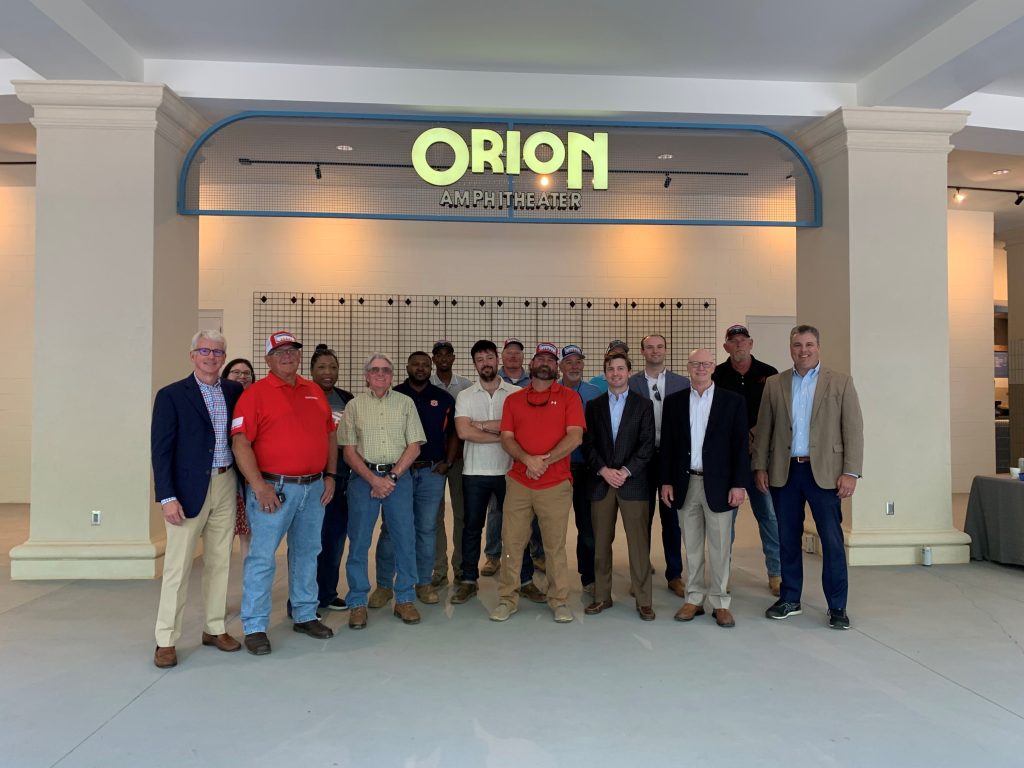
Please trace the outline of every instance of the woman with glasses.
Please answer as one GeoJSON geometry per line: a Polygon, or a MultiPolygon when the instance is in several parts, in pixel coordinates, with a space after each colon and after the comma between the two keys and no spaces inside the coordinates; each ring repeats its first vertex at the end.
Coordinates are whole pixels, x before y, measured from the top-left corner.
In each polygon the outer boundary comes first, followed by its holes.
{"type": "MultiPolygon", "coordinates": [[[[243,562],[248,553],[251,533],[245,511],[244,480],[239,472],[240,489],[237,495],[235,533],[239,538],[239,547],[243,562]]],[[[243,391],[249,387],[255,379],[255,374],[253,366],[246,358],[236,358],[227,363],[222,370],[221,379],[237,382],[242,385],[243,391]]]]}

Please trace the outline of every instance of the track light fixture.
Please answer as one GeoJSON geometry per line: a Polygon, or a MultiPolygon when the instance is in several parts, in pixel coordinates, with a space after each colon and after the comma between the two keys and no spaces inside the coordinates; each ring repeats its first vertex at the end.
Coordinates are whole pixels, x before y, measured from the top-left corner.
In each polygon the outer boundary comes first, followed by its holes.
{"type": "Polygon", "coordinates": [[[1002,188],[997,188],[966,186],[947,186],[947,190],[953,190],[953,194],[952,199],[957,203],[962,203],[966,198],[965,190],[970,191],[997,193],[1003,193],[1016,196],[1013,205],[1018,206],[1024,205],[1024,192],[1017,190],[1002,188]]]}
{"type": "Polygon", "coordinates": [[[670,174],[666,172],[663,184],[665,190],[669,188],[672,182],[672,178],[670,174]]]}
{"type": "Polygon", "coordinates": [[[1017,196],[1014,203],[1015,206],[1020,206],[1024,200],[1024,193],[1020,192],[1017,192],[1017,196]]]}
{"type": "Polygon", "coordinates": [[[961,203],[967,197],[961,191],[960,187],[957,187],[953,196],[954,202],[961,203]]]}
{"type": "Polygon", "coordinates": [[[321,168],[319,163],[317,163],[315,167],[315,177],[318,181],[322,179],[322,175],[321,168]]]}

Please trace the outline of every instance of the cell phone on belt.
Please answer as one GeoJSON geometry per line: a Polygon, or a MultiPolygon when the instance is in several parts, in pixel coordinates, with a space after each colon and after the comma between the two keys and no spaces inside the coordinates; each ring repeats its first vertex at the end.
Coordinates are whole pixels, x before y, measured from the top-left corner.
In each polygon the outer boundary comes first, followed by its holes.
{"type": "Polygon", "coordinates": [[[283,504],[285,502],[286,498],[286,497],[283,491],[277,491],[276,496],[279,502],[283,504]]]}

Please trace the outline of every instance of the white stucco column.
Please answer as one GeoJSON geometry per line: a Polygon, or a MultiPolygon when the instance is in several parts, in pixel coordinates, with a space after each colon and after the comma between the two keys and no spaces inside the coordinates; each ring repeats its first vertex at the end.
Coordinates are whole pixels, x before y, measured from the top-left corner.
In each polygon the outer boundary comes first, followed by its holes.
{"type": "Polygon", "coordinates": [[[1005,243],[1007,270],[1008,346],[1011,359],[1009,382],[1010,408],[1010,465],[1015,466],[1015,461],[1024,456],[1024,366],[1020,361],[1024,353],[1024,229],[1017,229],[1005,233],[1002,238],[1005,243]]]}
{"type": "Polygon", "coordinates": [[[850,565],[920,563],[922,546],[931,546],[934,563],[968,562],[968,537],[952,525],[946,178],[950,136],[965,125],[966,112],[893,108],[850,108],[837,110],[808,127],[797,138],[815,166],[821,180],[824,218],[821,229],[802,229],[797,236],[797,320],[820,328],[823,365],[852,373],[864,412],[865,446],[864,475],[852,500],[843,508],[850,565]],[[895,504],[895,515],[886,515],[886,504],[895,504]]]}
{"type": "Polygon", "coordinates": [[[198,269],[198,221],[193,217],[179,217],[175,211],[176,179],[184,154],[206,123],[164,85],[112,82],[16,81],[17,97],[34,108],[38,158],[37,179],[30,538],[11,551],[12,579],[154,577],[162,548],[151,540],[162,536],[158,510],[153,502],[148,437],[154,390],[189,371],[188,345],[197,323],[198,269]],[[93,510],[100,511],[100,525],[93,525],[93,510]]]}

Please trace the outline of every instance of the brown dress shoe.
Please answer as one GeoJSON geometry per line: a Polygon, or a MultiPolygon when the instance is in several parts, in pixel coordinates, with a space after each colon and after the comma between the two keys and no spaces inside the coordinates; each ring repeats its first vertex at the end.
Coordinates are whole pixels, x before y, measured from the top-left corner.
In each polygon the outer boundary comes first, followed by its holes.
{"type": "Polygon", "coordinates": [[[412,625],[420,623],[421,618],[414,604],[410,602],[406,603],[396,603],[394,610],[394,615],[402,620],[405,624],[412,625]]]}
{"type": "Polygon", "coordinates": [[[651,606],[637,606],[637,611],[641,619],[645,621],[652,621],[656,619],[656,614],[651,606]]]}
{"type": "Polygon", "coordinates": [[[500,570],[500,561],[495,558],[487,558],[485,564],[480,571],[480,576],[490,577],[495,575],[500,570]]]}
{"type": "Polygon", "coordinates": [[[223,633],[215,636],[204,632],[202,634],[202,644],[205,646],[215,646],[219,651],[230,652],[234,652],[241,649],[241,643],[227,633],[223,633]]]}
{"type": "Polygon", "coordinates": [[[685,583],[681,577],[668,581],[667,588],[679,597],[685,599],[686,595],[685,588],[685,583]]]}
{"type": "Polygon", "coordinates": [[[587,615],[595,615],[600,614],[603,610],[611,608],[613,604],[612,600],[608,600],[598,601],[594,601],[584,608],[584,613],[587,615]]]}
{"type": "Polygon", "coordinates": [[[705,615],[705,609],[701,606],[689,603],[685,603],[679,611],[675,614],[674,618],[675,620],[684,622],[693,620],[696,616],[705,615]]]}
{"type": "Polygon", "coordinates": [[[779,596],[782,582],[781,576],[769,576],[768,581],[769,588],[771,592],[774,596],[779,596]]]}
{"type": "Polygon", "coordinates": [[[729,609],[721,608],[713,609],[712,615],[715,619],[718,626],[725,628],[730,628],[735,626],[735,620],[729,609]]]}
{"type": "Polygon", "coordinates": [[[519,590],[520,595],[536,603],[545,603],[547,600],[547,596],[533,583],[532,582],[521,586],[519,590]]]}
{"type": "Polygon", "coordinates": [[[254,655],[267,655],[271,653],[271,645],[268,637],[265,632],[257,632],[245,635],[244,641],[247,651],[254,655]]]}
{"type": "Polygon", "coordinates": [[[365,628],[367,624],[367,610],[366,606],[360,606],[351,609],[349,620],[349,628],[355,630],[360,630],[365,628]]]}
{"type": "Polygon", "coordinates": [[[333,630],[332,630],[318,619],[314,619],[309,621],[293,624],[293,630],[297,632],[306,634],[316,639],[328,639],[334,636],[333,630]]]}
{"type": "Polygon", "coordinates": [[[177,661],[176,650],[174,646],[164,647],[157,646],[155,651],[154,660],[155,666],[159,668],[169,668],[177,665],[177,661]]]}

